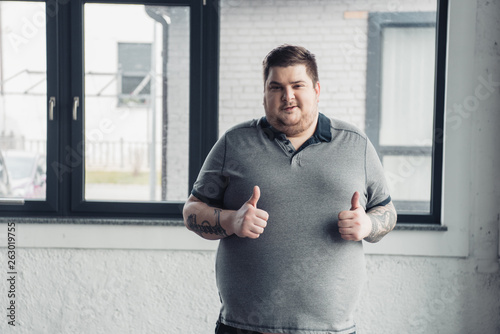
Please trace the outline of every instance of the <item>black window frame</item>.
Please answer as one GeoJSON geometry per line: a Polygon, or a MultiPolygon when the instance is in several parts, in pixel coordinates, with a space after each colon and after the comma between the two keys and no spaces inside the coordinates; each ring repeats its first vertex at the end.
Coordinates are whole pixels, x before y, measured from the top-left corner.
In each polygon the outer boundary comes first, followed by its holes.
{"type": "Polygon", "coordinates": [[[170,6],[186,6],[190,8],[190,61],[189,76],[190,80],[189,95],[189,174],[187,188],[191,189],[203,162],[211,147],[217,138],[218,78],[212,74],[218,72],[218,0],[159,0],[137,1],[126,0],[90,1],[74,0],[68,1],[46,0],[34,0],[46,3],[47,69],[47,106],[51,96],[56,99],[53,122],[47,119],[47,200],[26,200],[23,205],[1,205],[0,210],[3,217],[57,217],[74,218],[83,217],[132,219],[133,221],[153,219],[181,219],[183,202],[172,201],[164,202],[94,201],[85,200],[84,195],[84,116],[82,112],[85,106],[84,96],[83,11],[85,3],[120,4],[136,4],[170,6]],[[72,110],[75,96],[79,98],[79,103],[74,121],[72,110]]]}
{"type": "Polygon", "coordinates": [[[419,12],[406,12],[370,13],[368,21],[368,45],[366,91],[366,132],[382,159],[384,155],[424,155],[432,157],[430,206],[429,213],[417,213],[413,214],[403,213],[398,213],[398,224],[418,224],[441,225],[442,197],[443,149],[445,101],[445,75],[447,36],[448,0],[438,0],[438,5],[435,13],[419,12]],[[380,127],[380,102],[381,56],[382,30],[386,27],[420,27],[435,26],[435,56],[434,92],[433,129],[432,147],[416,146],[403,148],[396,146],[383,146],[379,145],[380,127]]]}

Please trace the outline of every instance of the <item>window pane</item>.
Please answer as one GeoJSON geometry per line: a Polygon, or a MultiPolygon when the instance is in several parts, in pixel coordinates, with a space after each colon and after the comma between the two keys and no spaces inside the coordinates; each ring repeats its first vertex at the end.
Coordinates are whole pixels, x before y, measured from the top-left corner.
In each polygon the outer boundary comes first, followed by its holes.
{"type": "Polygon", "coordinates": [[[22,197],[28,199],[42,200],[46,198],[46,168],[47,110],[46,53],[45,3],[0,1],[0,153],[3,157],[4,163],[0,168],[0,197],[22,197]],[[10,180],[7,182],[7,173],[10,180]]]}
{"type": "Polygon", "coordinates": [[[381,116],[380,145],[405,146],[420,146],[424,143],[428,143],[432,141],[434,93],[435,27],[387,27],[382,30],[381,105],[381,116]]]}
{"type": "Polygon", "coordinates": [[[188,195],[189,67],[189,7],[93,4],[87,3],[84,8],[85,60],[85,200],[130,201],[183,201],[188,195]]]}
{"type": "Polygon", "coordinates": [[[280,2],[259,0],[221,0],[219,120],[219,135],[237,123],[265,115],[262,103],[263,93],[262,60],[270,50],[281,44],[299,44],[311,50],[317,57],[321,90],[319,111],[328,116],[347,121],[368,132],[365,124],[376,124],[378,130],[369,132],[370,138],[377,149],[388,175],[399,181],[392,185],[393,198],[398,205],[398,211],[403,214],[430,213],[432,175],[431,171],[432,159],[427,153],[433,151],[434,84],[435,72],[435,20],[438,0],[414,1],[405,0],[394,2],[383,0],[366,1],[316,0],[303,1],[285,0],[280,2]],[[410,175],[400,176],[409,161],[413,162],[423,160],[410,175]],[[381,18],[377,27],[371,26],[371,19],[376,16],[381,18]],[[371,101],[376,94],[376,103],[366,104],[367,98],[371,101]],[[378,42],[372,51],[374,40],[378,42]],[[377,78],[371,80],[376,72],[377,78]],[[368,84],[371,89],[367,95],[368,84]]]}
{"type": "Polygon", "coordinates": [[[384,156],[382,160],[386,173],[387,182],[391,192],[391,196],[399,212],[403,212],[408,213],[429,212],[430,208],[431,180],[431,166],[432,158],[429,156],[417,156],[405,155],[403,156],[384,156]]]}

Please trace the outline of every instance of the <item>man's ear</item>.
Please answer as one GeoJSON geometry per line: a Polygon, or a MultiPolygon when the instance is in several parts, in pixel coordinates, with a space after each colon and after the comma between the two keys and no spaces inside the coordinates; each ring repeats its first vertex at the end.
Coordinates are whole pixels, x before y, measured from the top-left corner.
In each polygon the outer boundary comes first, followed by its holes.
{"type": "Polygon", "coordinates": [[[320,90],[320,85],[319,81],[317,82],[316,83],[316,84],[314,88],[315,91],[317,96],[317,102],[319,102],[320,90]]]}

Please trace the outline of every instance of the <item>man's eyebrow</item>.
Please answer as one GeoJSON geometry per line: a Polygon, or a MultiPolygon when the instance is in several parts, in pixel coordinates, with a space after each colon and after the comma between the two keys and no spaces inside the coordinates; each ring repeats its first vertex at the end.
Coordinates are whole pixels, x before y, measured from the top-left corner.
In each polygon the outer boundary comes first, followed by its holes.
{"type": "MultiPolygon", "coordinates": [[[[289,83],[291,84],[295,84],[302,83],[306,83],[306,81],[304,80],[299,80],[295,81],[289,83]]],[[[276,81],[272,81],[267,85],[282,85],[282,83],[276,81]]]]}

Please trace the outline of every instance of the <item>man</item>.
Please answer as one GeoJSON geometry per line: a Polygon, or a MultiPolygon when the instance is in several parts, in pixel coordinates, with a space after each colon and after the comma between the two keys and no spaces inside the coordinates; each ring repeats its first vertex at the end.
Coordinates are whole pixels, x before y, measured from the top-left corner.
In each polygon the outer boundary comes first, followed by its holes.
{"type": "Polygon", "coordinates": [[[386,186],[381,165],[373,147],[365,135],[354,127],[336,119],[330,119],[318,112],[320,87],[314,55],[302,47],[285,45],[272,50],[264,60],[264,101],[265,117],[238,125],[227,131],[214,146],[204,164],[183,211],[186,227],[207,239],[220,239],[216,262],[216,278],[222,305],[216,334],[271,333],[301,334],[328,333],[350,334],[356,331],[353,314],[365,280],[365,266],[361,239],[374,243],[394,228],[396,221],[396,213],[386,186]]]}

